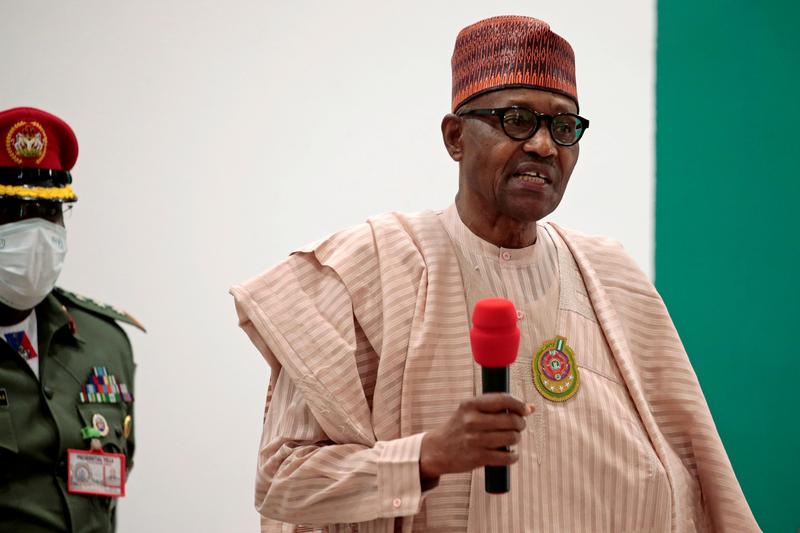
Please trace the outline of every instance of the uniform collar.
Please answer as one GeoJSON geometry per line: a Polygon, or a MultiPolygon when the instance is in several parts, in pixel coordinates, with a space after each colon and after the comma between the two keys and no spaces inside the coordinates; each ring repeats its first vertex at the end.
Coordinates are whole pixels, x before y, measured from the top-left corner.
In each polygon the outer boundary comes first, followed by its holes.
{"type": "Polygon", "coordinates": [[[51,338],[59,331],[64,329],[66,334],[78,341],[83,343],[83,339],[79,335],[73,318],[69,313],[66,307],[51,293],[35,308],[38,324],[38,335],[39,339],[40,353],[47,353],[46,349],[49,345],[51,338]]]}

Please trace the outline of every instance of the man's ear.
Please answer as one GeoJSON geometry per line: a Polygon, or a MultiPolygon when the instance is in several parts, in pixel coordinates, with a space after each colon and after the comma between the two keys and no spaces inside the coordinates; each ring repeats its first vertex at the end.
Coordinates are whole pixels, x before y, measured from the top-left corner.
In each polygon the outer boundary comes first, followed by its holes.
{"type": "Polygon", "coordinates": [[[454,161],[460,161],[462,157],[462,144],[463,120],[459,117],[452,113],[444,116],[441,125],[443,140],[446,148],[449,154],[454,161]]]}

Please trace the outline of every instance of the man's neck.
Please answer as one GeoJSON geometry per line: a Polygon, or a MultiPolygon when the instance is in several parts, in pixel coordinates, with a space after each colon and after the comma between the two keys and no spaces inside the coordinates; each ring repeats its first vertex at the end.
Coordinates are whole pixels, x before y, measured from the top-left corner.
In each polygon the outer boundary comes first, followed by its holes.
{"type": "Polygon", "coordinates": [[[0,303],[0,326],[8,326],[20,323],[31,313],[32,309],[20,310],[15,309],[0,303]]]}
{"type": "Polygon", "coordinates": [[[489,213],[488,210],[474,209],[468,208],[465,201],[460,201],[461,197],[456,196],[456,205],[458,214],[462,222],[478,237],[499,247],[513,249],[523,248],[535,244],[537,232],[535,221],[529,222],[521,222],[502,215],[498,213],[489,213]]]}

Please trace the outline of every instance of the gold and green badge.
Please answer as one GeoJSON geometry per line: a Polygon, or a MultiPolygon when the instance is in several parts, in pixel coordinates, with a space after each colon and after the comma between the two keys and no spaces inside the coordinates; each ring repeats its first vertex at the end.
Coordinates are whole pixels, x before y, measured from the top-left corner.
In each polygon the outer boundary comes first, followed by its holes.
{"type": "Polygon", "coordinates": [[[556,338],[545,342],[540,348],[533,359],[532,364],[533,381],[536,388],[546,399],[553,401],[564,401],[574,396],[579,388],[580,378],[572,349],[569,346],[565,337],[557,336],[556,338]]]}

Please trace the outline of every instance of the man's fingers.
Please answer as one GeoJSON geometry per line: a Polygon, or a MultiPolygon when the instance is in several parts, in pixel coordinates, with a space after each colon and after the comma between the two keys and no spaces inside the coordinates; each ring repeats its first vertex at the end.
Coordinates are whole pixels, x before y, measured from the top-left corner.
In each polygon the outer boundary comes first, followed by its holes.
{"type": "Polygon", "coordinates": [[[498,413],[508,411],[523,417],[529,415],[532,411],[531,406],[515,398],[509,394],[503,393],[489,393],[478,396],[471,401],[477,410],[484,413],[498,413]]]}
{"type": "Polygon", "coordinates": [[[502,412],[493,414],[477,412],[470,412],[465,415],[464,420],[464,427],[469,431],[479,432],[494,431],[502,431],[511,430],[519,432],[526,428],[526,423],[524,418],[516,414],[502,412]]]}
{"type": "Polygon", "coordinates": [[[519,457],[515,452],[495,451],[490,451],[485,454],[483,462],[485,466],[504,466],[513,464],[517,462],[519,457]]]}
{"type": "Polygon", "coordinates": [[[480,440],[481,446],[490,450],[496,450],[503,447],[512,446],[519,443],[520,439],[520,433],[516,431],[495,431],[493,432],[488,432],[481,435],[480,440]]]}

